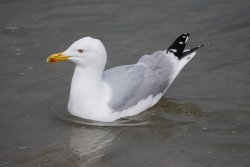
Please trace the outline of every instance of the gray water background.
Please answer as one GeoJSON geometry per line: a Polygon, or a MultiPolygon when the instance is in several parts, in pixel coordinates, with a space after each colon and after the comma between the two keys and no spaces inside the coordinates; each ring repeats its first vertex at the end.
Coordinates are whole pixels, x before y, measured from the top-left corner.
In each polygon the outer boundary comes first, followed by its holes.
{"type": "Polygon", "coordinates": [[[250,57],[249,53],[250,41],[250,1],[244,0],[204,0],[200,1],[190,0],[183,1],[175,0],[95,0],[91,1],[69,0],[0,0],[0,7],[0,143],[0,166],[41,167],[45,166],[54,167],[72,167],[85,166],[108,167],[112,166],[127,167],[153,167],[250,167],[250,101],[250,76],[250,57]],[[87,126],[60,120],[52,114],[51,107],[59,103],[66,104],[74,65],[68,61],[52,64],[45,64],[46,57],[52,53],[65,50],[73,41],[85,36],[91,36],[101,39],[106,47],[108,54],[108,61],[107,68],[125,64],[135,63],[141,55],[162,49],[166,49],[177,36],[184,32],[190,32],[191,36],[187,47],[191,47],[204,42],[210,42],[209,46],[201,49],[193,60],[182,71],[159,104],[152,109],[138,116],[140,120],[152,122],[150,125],[126,127],[101,127],[87,126]]]}

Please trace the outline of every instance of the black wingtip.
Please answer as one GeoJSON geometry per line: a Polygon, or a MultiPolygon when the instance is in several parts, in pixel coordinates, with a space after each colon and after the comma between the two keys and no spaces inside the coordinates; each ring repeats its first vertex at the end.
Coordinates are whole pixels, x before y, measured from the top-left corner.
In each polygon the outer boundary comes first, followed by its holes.
{"type": "Polygon", "coordinates": [[[199,45],[191,49],[185,50],[182,55],[181,58],[186,56],[192,53],[193,52],[194,52],[199,49],[205,46],[209,45],[209,43],[206,43],[199,45]]]}
{"type": "Polygon", "coordinates": [[[184,56],[182,56],[183,54],[183,52],[187,43],[189,35],[189,33],[184,33],[180,35],[170,46],[167,51],[170,52],[171,52],[180,59],[184,56]]]}

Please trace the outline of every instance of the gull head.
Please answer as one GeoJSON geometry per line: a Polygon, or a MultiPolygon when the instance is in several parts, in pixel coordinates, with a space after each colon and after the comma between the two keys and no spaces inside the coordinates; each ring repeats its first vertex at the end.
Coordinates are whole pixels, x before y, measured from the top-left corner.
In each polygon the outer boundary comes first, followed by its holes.
{"type": "Polygon", "coordinates": [[[93,66],[91,67],[100,66],[105,66],[107,57],[106,51],[104,46],[100,40],[92,38],[93,37],[85,37],[76,41],[67,49],[63,52],[56,53],[51,55],[47,58],[46,62],[56,62],[66,60],[70,60],[76,64],[77,66],[88,67],[93,66]]]}

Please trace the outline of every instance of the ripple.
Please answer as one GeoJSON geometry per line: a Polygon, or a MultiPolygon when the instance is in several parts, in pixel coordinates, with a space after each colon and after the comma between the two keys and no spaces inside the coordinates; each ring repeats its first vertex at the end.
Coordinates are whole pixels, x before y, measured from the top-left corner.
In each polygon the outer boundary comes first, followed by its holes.
{"type": "Polygon", "coordinates": [[[173,101],[166,98],[163,98],[156,106],[140,114],[133,116],[120,119],[113,122],[101,122],[89,120],[71,115],[67,110],[66,103],[59,102],[53,105],[50,110],[56,118],[63,121],[80,125],[92,126],[107,127],[131,127],[136,126],[161,125],[169,125],[170,122],[179,123],[189,123],[203,121],[205,117],[203,112],[199,108],[192,104],[181,104],[173,101]]]}
{"type": "Polygon", "coordinates": [[[218,28],[215,32],[216,33],[221,33],[219,34],[224,33],[229,33],[243,30],[244,29],[249,29],[250,25],[250,22],[239,22],[241,23],[236,23],[228,25],[218,28]]]}
{"type": "Polygon", "coordinates": [[[137,126],[146,125],[150,123],[146,121],[140,121],[133,119],[132,118],[132,117],[124,119],[117,120],[113,122],[101,122],[89,120],[71,115],[66,109],[65,105],[60,104],[62,103],[57,103],[57,104],[51,107],[51,111],[55,117],[59,119],[60,120],[76,124],[81,125],[93,126],[106,127],[119,127],[123,126],[127,127],[130,126],[137,126]]]}

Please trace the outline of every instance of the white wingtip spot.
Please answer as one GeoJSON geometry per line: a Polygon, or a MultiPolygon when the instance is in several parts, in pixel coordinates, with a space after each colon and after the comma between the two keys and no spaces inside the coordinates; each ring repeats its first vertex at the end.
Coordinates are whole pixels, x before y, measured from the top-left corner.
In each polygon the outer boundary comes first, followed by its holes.
{"type": "Polygon", "coordinates": [[[183,44],[182,40],[181,42],[180,40],[179,44],[183,44]]]}
{"type": "Polygon", "coordinates": [[[174,53],[178,51],[175,49],[170,49],[170,51],[174,52],[174,53]]]}

